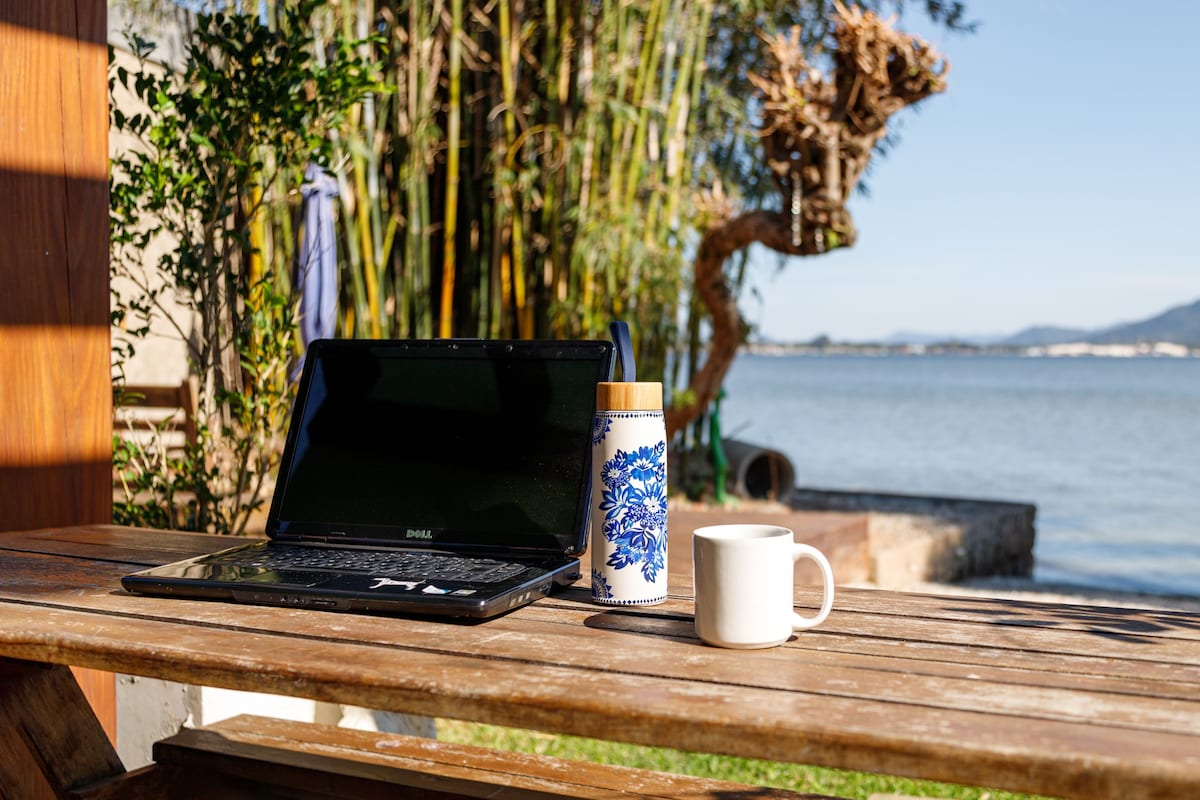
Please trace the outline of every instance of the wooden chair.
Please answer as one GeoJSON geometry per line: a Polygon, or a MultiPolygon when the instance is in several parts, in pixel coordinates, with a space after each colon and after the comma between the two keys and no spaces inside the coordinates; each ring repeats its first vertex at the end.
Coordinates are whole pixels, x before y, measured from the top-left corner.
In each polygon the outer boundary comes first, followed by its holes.
{"type": "Polygon", "coordinates": [[[115,432],[121,435],[131,435],[139,437],[155,432],[165,436],[170,447],[180,449],[197,441],[198,433],[198,411],[199,384],[197,376],[187,376],[177,385],[126,384],[113,394],[116,421],[115,432]]]}

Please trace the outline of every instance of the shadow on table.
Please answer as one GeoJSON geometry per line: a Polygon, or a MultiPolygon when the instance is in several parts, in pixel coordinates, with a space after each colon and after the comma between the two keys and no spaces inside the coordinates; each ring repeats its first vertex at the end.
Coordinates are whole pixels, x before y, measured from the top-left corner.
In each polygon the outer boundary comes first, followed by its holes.
{"type": "Polygon", "coordinates": [[[986,616],[995,624],[1081,632],[1113,640],[1145,644],[1152,644],[1167,638],[1174,632],[1200,631],[1200,614],[1183,611],[1149,610],[1055,602],[1040,600],[973,598],[956,598],[942,608],[945,612],[973,617],[986,616]]]}

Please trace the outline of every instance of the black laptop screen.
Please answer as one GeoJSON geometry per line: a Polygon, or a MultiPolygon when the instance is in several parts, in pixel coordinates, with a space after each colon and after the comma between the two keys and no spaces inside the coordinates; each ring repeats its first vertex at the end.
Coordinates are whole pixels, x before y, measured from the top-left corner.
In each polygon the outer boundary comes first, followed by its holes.
{"type": "Polygon", "coordinates": [[[310,347],[269,521],[269,534],[285,537],[317,537],[350,542],[400,542],[452,549],[465,546],[554,553],[578,553],[586,523],[590,448],[596,381],[608,379],[611,347],[604,342],[439,342],[324,341],[310,347]]]}

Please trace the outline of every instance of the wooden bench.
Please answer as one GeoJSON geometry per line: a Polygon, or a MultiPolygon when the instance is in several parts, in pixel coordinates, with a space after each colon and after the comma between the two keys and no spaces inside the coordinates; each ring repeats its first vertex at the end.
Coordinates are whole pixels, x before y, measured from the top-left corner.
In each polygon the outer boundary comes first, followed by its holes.
{"type": "MultiPolygon", "coordinates": [[[[185,457],[189,448],[198,442],[199,384],[197,376],[187,376],[177,385],[125,384],[113,390],[113,434],[133,447],[126,452],[131,461],[124,469],[116,462],[112,471],[112,493],[114,505],[129,502],[142,505],[154,497],[154,493],[138,486],[138,479],[145,471],[165,477],[173,469],[170,465],[185,457]]],[[[189,491],[180,496],[192,497],[189,491]]]]}
{"type": "Polygon", "coordinates": [[[114,433],[143,441],[152,436],[160,436],[169,450],[182,450],[184,446],[194,444],[199,436],[197,426],[199,394],[199,384],[197,376],[187,376],[177,385],[126,384],[114,393],[115,420],[114,433]]]}
{"type": "MultiPolygon", "coordinates": [[[[172,785],[188,784],[190,776],[197,776],[196,788],[207,792],[216,778],[225,779],[221,797],[246,796],[260,798],[342,798],[358,800],[417,798],[424,800],[460,800],[486,798],[494,800],[549,800],[553,798],[603,800],[832,800],[836,798],[637,769],[447,743],[430,739],[241,715],[205,728],[187,729],[154,745],[156,766],[172,776],[172,785]]],[[[79,797],[100,798],[107,795],[81,793],[79,797]]]]}

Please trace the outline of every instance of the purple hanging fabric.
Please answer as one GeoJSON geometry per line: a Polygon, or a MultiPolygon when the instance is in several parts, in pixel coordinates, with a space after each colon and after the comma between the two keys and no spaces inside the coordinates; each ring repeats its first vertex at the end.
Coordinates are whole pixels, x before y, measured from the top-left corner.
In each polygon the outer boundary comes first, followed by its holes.
{"type": "MultiPolygon", "coordinates": [[[[306,170],[304,183],[301,188],[304,220],[298,255],[297,281],[300,286],[299,324],[304,351],[314,339],[333,337],[335,331],[337,300],[337,276],[336,235],[334,219],[333,200],[339,195],[337,181],[319,165],[310,164],[306,170]]],[[[297,380],[304,360],[302,355],[292,371],[292,380],[297,380]]]]}

